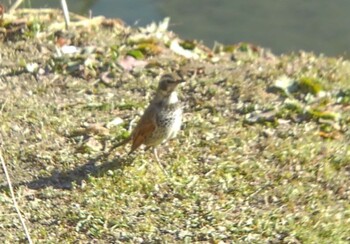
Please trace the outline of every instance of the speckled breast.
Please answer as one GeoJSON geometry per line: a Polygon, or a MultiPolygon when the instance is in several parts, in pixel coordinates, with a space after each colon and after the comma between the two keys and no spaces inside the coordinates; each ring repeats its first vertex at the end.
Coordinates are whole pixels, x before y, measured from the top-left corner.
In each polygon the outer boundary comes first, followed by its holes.
{"type": "Polygon", "coordinates": [[[156,122],[157,126],[155,130],[152,134],[145,142],[146,145],[150,146],[154,146],[160,144],[169,139],[174,138],[180,129],[181,128],[182,114],[182,108],[179,103],[175,104],[172,104],[167,106],[160,110],[157,116],[156,122]]]}

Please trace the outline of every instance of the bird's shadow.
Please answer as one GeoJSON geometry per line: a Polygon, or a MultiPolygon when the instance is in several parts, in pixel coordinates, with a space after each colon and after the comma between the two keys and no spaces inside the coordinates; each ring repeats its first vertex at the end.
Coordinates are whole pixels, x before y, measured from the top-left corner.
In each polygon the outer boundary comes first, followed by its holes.
{"type": "MultiPolygon", "coordinates": [[[[56,189],[64,189],[68,190],[73,188],[74,184],[79,185],[86,179],[91,176],[94,177],[101,177],[106,174],[110,170],[123,169],[126,165],[130,164],[133,159],[129,157],[125,159],[119,157],[112,160],[108,160],[108,154],[103,154],[95,157],[91,159],[85,164],[77,167],[71,170],[63,171],[59,171],[55,170],[51,172],[49,176],[44,177],[40,177],[31,181],[27,182],[22,182],[14,183],[13,186],[16,187],[24,185],[31,189],[43,189],[48,187],[52,187],[56,189]],[[98,162],[105,162],[99,165],[98,162]]],[[[8,189],[8,185],[0,186],[0,190],[8,189]]]]}

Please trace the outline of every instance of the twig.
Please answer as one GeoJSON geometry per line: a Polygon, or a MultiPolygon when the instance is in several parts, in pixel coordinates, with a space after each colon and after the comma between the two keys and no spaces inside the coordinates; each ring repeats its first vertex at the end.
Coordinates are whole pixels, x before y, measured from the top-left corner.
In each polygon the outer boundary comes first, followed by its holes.
{"type": "Polygon", "coordinates": [[[7,168],[2,155],[2,153],[0,150],[0,160],[4,171],[9,188],[11,195],[14,207],[21,222],[23,228],[25,232],[25,234],[29,244],[31,244],[33,243],[31,239],[30,234],[27,227],[25,223],[25,221],[22,215],[16,200],[14,192],[10,178],[8,173],[7,168]]]}
{"type": "Polygon", "coordinates": [[[272,184],[268,182],[267,184],[266,182],[266,184],[262,186],[254,192],[245,198],[245,201],[248,201],[253,197],[268,187],[272,186],[270,185],[272,184]]]}
{"type": "Polygon", "coordinates": [[[0,113],[1,115],[9,99],[8,97],[7,97],[1,106],[0,113]]]}
{"type": "MultiPolygon", "coordinates": [[[[70,25],[72,27],[91,26],[94,25],[99,25],[104,22],[106,18],[103,16],[97,16],[92,19],[88,19],[82,20],[75,22],[71,22],[70,25]]],[[[62,27],[63,29],[62,23],[53,23],[48,26],[49,31],[50,30],[62,30],[62,27]]]]}
{"type": "Polygon", "coordinates": [[[22,4],[23,0],[18,0],[10,7],[9,12],[10,13],[17,9],[19,6],[20,5],[22,4]]]}
{"type": "MultiPolygon", "coordinates": [[[[25,8],[21,8],[16,11],[16,13],[27,15],[37,15],[52,14],[56,14],[60,13],[58,9],[46,8],[35,9],[25,8]]],[[[85,20],[90,18],[77,14],[73,13],[69,13],[69,16],[73,18],[74,19],[81,20],[85,20]]]]}
{"type": "Polygon", "coordinates": [[[138,118],[135,116],[130,122],[129,126],[128,127],[128,131],[131,132],[133,127],[134,127],[134,125],[136,121],[138,118]]]}
{"type": "Polygon", "coordinates": [[[62,8],[65,21],[66,30],[68,30],[70,24],[70,20],[68,8],[66,1],[67,0],[61,0],[61,6],[62,8]]]}

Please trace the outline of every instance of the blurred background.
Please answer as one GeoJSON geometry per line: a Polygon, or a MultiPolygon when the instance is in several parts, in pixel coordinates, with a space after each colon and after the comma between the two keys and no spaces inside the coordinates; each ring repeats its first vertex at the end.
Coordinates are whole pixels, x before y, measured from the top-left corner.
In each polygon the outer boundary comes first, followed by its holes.
{"type": "MultiPolygon", "coordinates": [[[[226,44],[231,44],[239,42],[248,42],[269,48],[276,54],[294,51],[303,50],[334,56],[349,56],[350,44],[350,1],[346,0],[263,0],[148,0],[67,0],[70,11],[88,16],[90,9],[93,16],[101,15],[120,18],[130,25],[143,26],[153,21],[158,21],[167,16],[171,16],[171,24],[170,29],[174,31],[184,39],[193,39],[202,40],[207,46],[212,47],[215,41],[226,44]]],[[[60,8],[60,0],[25,0],[21,7],[49,7],[60,8]]],[[[2,4],[8,5],[15,0],[3,0],[2,4]]]]}

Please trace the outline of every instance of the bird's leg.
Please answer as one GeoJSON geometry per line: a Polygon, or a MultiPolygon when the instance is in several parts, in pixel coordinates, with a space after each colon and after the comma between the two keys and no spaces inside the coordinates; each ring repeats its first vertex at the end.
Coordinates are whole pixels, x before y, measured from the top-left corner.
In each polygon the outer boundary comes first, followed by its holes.
{"type": "Polygon", "coordinates": [[[169,177],[169,175],[161,163],[158,156],[157,150],[154,146],[153,148],[153,153],[159,166],[167,177],[169,177]]]}

